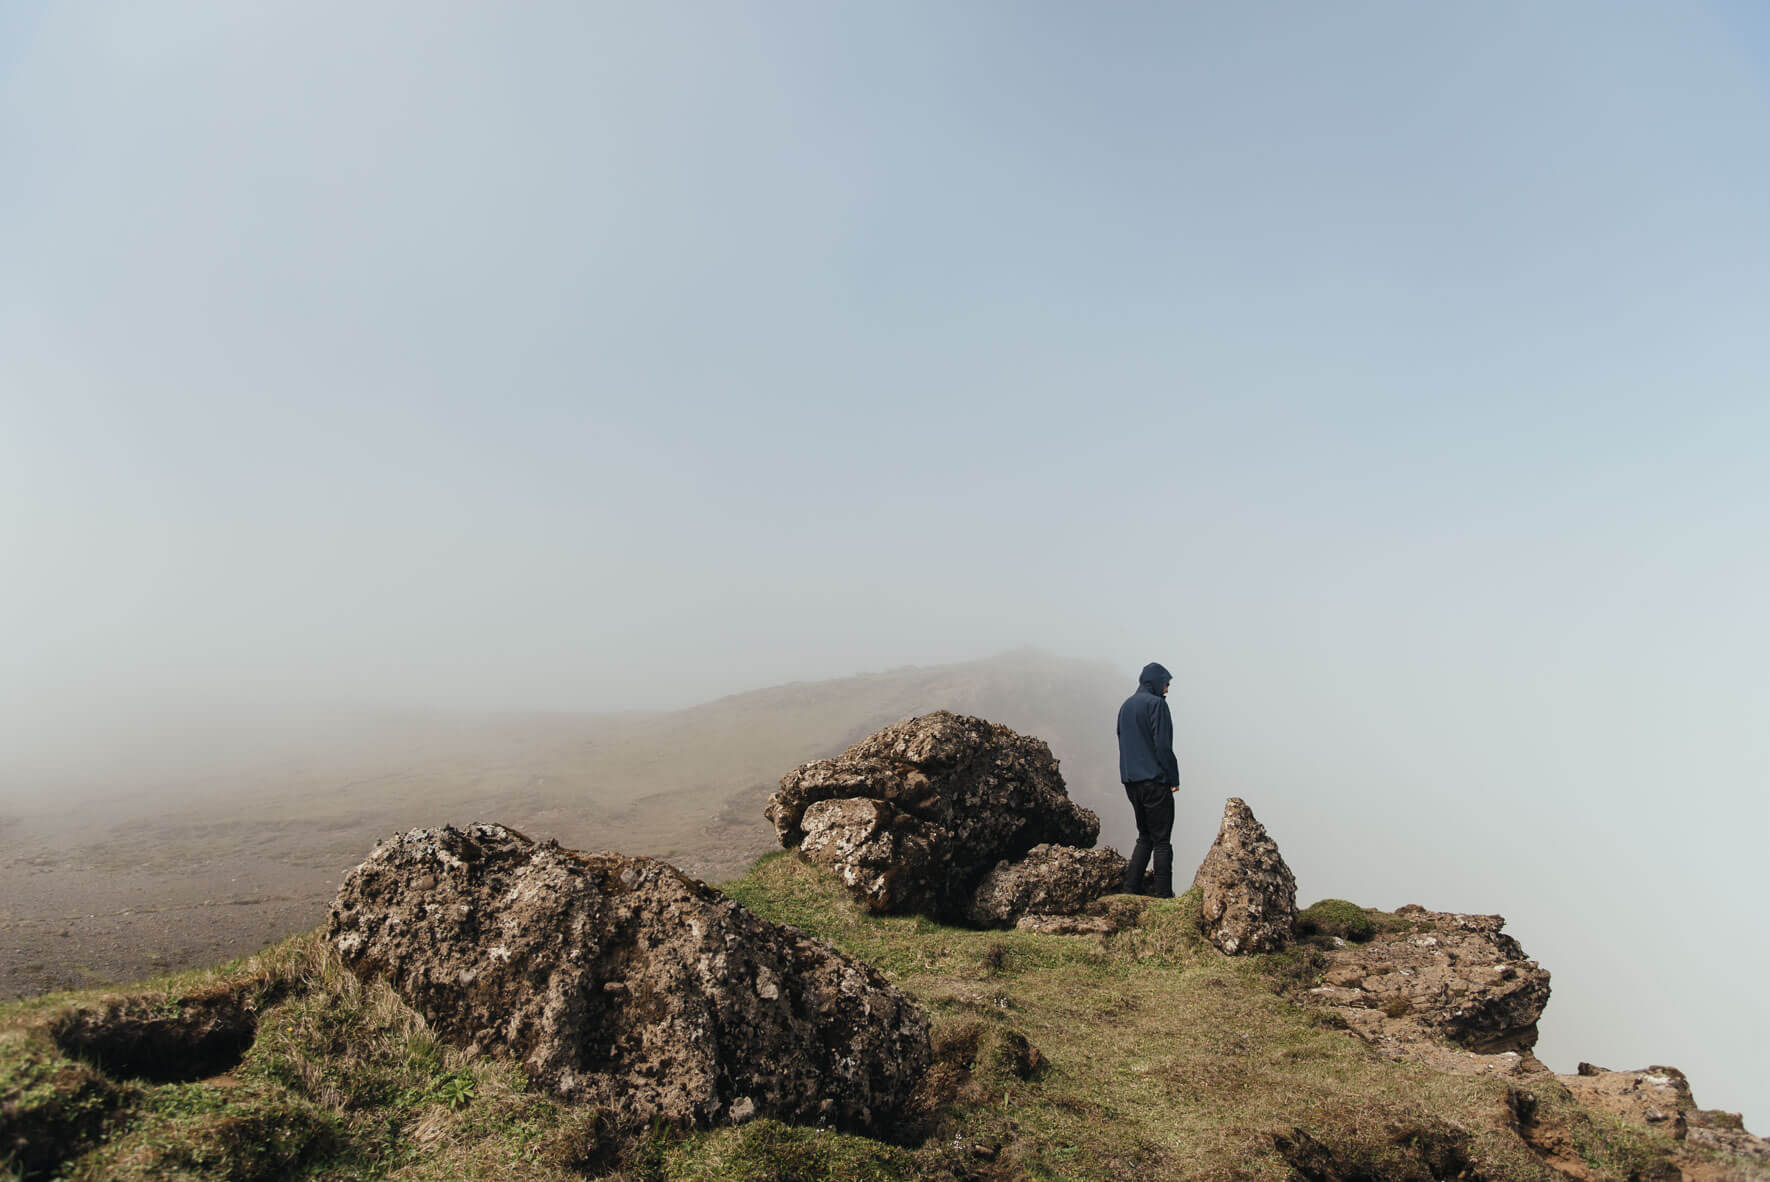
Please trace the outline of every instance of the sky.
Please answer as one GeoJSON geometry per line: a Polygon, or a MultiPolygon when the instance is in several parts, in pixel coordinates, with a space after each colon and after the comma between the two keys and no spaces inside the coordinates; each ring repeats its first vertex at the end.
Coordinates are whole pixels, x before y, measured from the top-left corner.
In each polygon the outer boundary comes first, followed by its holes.
{"type": "Polygon", "coordinates": [[[1702,1103],[1744,1109],[1764,1128],[1770,804],[1770,14],[1749,0],[1724,3],[810,4],[93,3],[0,8],[0,710],[18,743],[71,732],[102,743],[105,718],[165,700],[593,710],[682,705],[780,681],[974,657],[1020,645],[1174,671],[1179,736],[1208,814],[1229,788],[1296,828],[1334,822],[1344,845],[1294,856],[1306,894],[1498,911],[1577,995],[1617,999],[1554,1017],[1551,1064],[1569,1071],[1581,1037],[1691,1071],[1702,1103]]]}

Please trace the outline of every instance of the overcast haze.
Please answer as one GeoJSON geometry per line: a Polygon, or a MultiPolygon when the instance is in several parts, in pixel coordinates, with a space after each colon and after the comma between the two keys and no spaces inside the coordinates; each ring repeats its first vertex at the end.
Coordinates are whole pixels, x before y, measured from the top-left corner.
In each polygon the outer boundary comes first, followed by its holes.
{"type": "Polygon", "coordinates": [[[1151,658],[1170,666],[1194,835],[1232,792],[1250,799],[1297,867],[1304,896],[1500,912],[1557,979],[1542,1048],[1552,1066],[1679,1064],[1705,1105],[1742,1108],[1764,1133],[1770,750],[1770,14],[1757,4],[1593,3],[1157,5],[923,4],[11,4],[0,10],[0,686],[13,751],[101,747],[131,709],[172,702],[587,710],[679,706],[778,681],[969,658],[1028,643],[1134,670],[1151,658]]]}

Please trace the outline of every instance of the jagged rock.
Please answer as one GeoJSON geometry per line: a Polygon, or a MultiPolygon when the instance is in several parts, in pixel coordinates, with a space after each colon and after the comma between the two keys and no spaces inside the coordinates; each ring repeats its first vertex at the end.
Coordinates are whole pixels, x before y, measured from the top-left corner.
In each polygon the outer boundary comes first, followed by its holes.
{"type": "Polygon", "coordinates": [[[1745,1130],[1737,1121],[1737,1114],[1712,1114],[1705,1111],[1690,1114],[1686,1144],[1694,1149],[1734,1155],[1756,1164],[1761,1171],[1770,1166],[1770,1139],[1758,1137],[1745,1130]],[[1727,1121],[1725,1117],[1732,1117],[1735,1121],[1727,1121]]]}
{"type": "Polygon", "coordinates": [[[1503,933],[1503,916],[1437,913],[1412,904],[1396,911],[1408,929],[1381,933],[1365,944],[1344,943],[1328,952],[1322,985],[1307,992],[1307,999],[1336,1008],[1356,1033],[1380,1048],[1400,1056],[1414,1048],[1439,1066],[1454,1069],[1456,1065],[1413,1045],[1443,1040],[1484,1056],[1513,1056],[1509,1060],[1469,1065],[1469,1069],[1503,1070],[1510,1075],[1545,1071],[1530,1052],[1537,1039],[1537,1023],[1550,995],[1549,973],[1525,956],[1517,941],[1503,933]]]}
{"type": "Polygon", "coordinates": [[[892,725],[849,748],[842,756],[804,765],[785,776],[766,809],[781,842],[833,867],[857,899],[876,912],[917,912],[948,919],[962,916],[980,879],[1002,859],[1018,859],[1041,842],[1089,848],[1098,837],[1099,817],[1069,800],[1057,763],[1044,742],[978,718],[939,711],[892,725]]]}
{"type": "Polygon", "coordinates": [[[1539,1104],[1534,1090],[1512,1089],[1507,1098],[1515,1129],[1533,1150],[1560,1175],[1588,1180],[1600,1176],[1592,1171],[1580,1135],[1566,1114],[1580,1110],[1604,1112],[1629,1123],[1664,1134],[1675,1144],[1671,1156],[1657,1171],[1642,1177],[1723,1182],[1766,1176],[1765,1167],[1770,1165],[1770,1141],[1747,1132],[1738,1114],[1698,1108],[1684,1073],[1674,1067],[1654,1066],[1634,1071],[1612,1071],[1581,1062],[1576,1074],[1547,1077],[1531,1083],[1530,1088],[1563,1086],[1579,1107],[1563,1106],[1547,1112],[1539,1104]]]}
{"type": "Polygon", "coordinates": [[[1041,843],[1019,861],[1001,861],[981,880],[967,908],[966,918],[979,926],[1008,926],[1032,912],[1048,917],[1076,915],[1095,899],[1120,890],[1127,860],[1111,848],[1089,850],[1041,843]]]}
{"type": "Polygon", "coordinates": [[[1633,1123],[1666,1132],[1676,1140],[1684,1140],[1688,1131],[1688,1115],[1696,1108],[1686,1076],[1678,1068],[1655,1065],[1636,1071],[1612,1071],[1581,1062],[1576,1074],[1558,1077],[1581,1104],[1613,1114],[1633,1123]]]}
{"type": "Polygon", "coordinates": [[[910,814],[898,812],[889,803],[865,798],[844,798],[816,802],[806,810],[801,823],[806,833],[800,848],[807,855],[833,867],[849,890],[880,912],[915,910],[929,881],[937,876],[937,855],[924,826],[910,814]]]}
{"type": "Polygon", "coordinates": [[[495,825],[410,831],[381,843],[345,880],[331,909],[326,935],[353,973],[386,980],[451,1044],[510,1056],[562,1097],[605,1108],[616,1127],[634,1129],[655,1122],[702,1126],[763,1116],[876,1132],[900,1109],[929,1060],[928,1023],[913,1003],[872,969],[822,942],[761,919],[718,892],[655,859],[568,850],[495,825]]]}
{"type": "Polygon", "coordinates": [[[1195,874],[1194,885],[1202,889],[1202,905],[1206,936],[1222,951],[1230,955],[1270,951],[1281,948],[1290,940],[1296,917],[1295,878],[1275,844],[1241,798],[1228,799],[1217,838],[1195,874]]]}

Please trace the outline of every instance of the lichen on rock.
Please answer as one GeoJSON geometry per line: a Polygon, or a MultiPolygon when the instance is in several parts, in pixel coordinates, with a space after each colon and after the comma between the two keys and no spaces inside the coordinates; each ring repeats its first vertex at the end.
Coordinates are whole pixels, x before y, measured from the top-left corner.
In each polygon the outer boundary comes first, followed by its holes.
{"type": "Polygon", "coordinates": [[[806,856],[832,867],[859,902],[876,912],[916,912],[950,920],[964,916],[978,882],[1002,860],[1017,860],[1042,843],[1090,848],[1099,835],[1099,817],[1071,800],[1047,743],[982,719],[939,711],[894,724],[856,744],[838,757],[807,763],[785,776],[766,809],[783,847],[799,847],[806,856]]]}
{"type": "Polygon", "coordinates": [[[1001,861],[981,880],[967,908],[966,918],[979,926],[1011,926],[1024,916],[1076,916],[1093,900],[1120,890],[1127,863],[1124,857],[1111,848],[1089,850],[1041,843],[1019,861],[1001,861]]]}
{"type": "Polygon", "coordinates": [[[1275,951],[1290,942],[1297,913],[1295,903],[1295,878],[1272,839],[1242,799],[1228,799],[1216,840],[1195,874],[1194,885],[1201,889],[1205,935],[1223,952],[1230,955],[1275,951]]]}
{"type": "Polygon", "coordinates": [[[326,934],[348,968],[360,977],[386,979],[448,1042],[519,1060],[531,1076],[564,1098],[602,1107],[616,1127],[704,1126],[764,1116],[867,1133],[887,1128],[929,1061],[928,1022],[913,1002],[867,965],[818,940],[760,918],[722,894],[655,859],[573,851],[495,825],[413,830],[383,842],[345,879],[331,910],[326,934]]]}

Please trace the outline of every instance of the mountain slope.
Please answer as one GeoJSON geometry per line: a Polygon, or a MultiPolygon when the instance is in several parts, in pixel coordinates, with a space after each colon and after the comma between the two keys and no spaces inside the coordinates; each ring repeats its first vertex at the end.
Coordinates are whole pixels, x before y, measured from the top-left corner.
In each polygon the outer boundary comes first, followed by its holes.
{"type": "Polygon", "coordinates": [[[225,735],[229,761],[207,766],[200,755],[210,732],[189,722],[180,740],[192,750],[184,766],[153,778],[108,780],[101,804],[70,803],[9,817],[0,873],[0,997],[135,977],[244,954],[317,923],[340,877],[379,837],[404,828],[495,819],[573,847],[661,856],[704,879],[730,878],[775,844],[761,807],[781,775],[804,761],[831,755],[890,722],[939,708],[978,715],[1047,740],[1062,763],[1072,796],[1103,814],[1103,842],[1124,841],[1112,724],[1115,707],[1135,679],[1097,664],[1022,651],[964,664],[905,668],[829,681],[797,683],[733,695],[680,711],[629,715],[409,716],[343,718],[258,742],[239,725],[225,735]]]}

